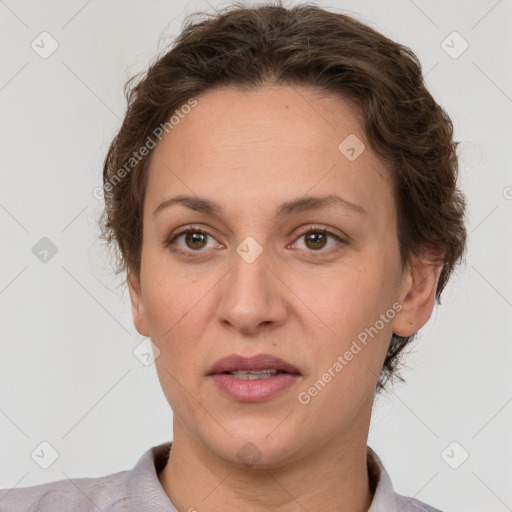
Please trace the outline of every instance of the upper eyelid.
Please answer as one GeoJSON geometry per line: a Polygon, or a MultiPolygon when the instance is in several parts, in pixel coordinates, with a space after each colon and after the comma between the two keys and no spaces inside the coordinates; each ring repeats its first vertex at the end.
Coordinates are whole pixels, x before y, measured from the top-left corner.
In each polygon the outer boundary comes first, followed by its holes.
{"type": "Polygon", "coordinates": [[[343,239],[343,235],[338,234],[333,231],[333,229],[319,225],[312,225],[300,230],[300,232],[295,236],[300,237],[311,232],[324,232],[339,239],[343,239]]]}
{"type": "MultiPolygon", "coordinates": [[[[206,230],[202,228],[195,227],[185,227],[185,228],[176,232],[172,234],[166,238],[166,242],[170,245],[174,243],[176,239],[186,234],[191,233],[198,233],[203,234],[210,237],[220,244],[217,240],[215,236],[214,236],[206,230]]],[[[198,250],[193,252],[199,252],[198,250]]]]}
{"type": "Polygon", "coordinates": [[[187,226],[182,229],[180,229],[176,232],[174,232],[166,239],[170,241],[171,241],[182,235],[190,233],[199,233],[207,235],[216,240],[216,237],[209,232],[205,229],[200,227],[191,226],[187,226]]]}

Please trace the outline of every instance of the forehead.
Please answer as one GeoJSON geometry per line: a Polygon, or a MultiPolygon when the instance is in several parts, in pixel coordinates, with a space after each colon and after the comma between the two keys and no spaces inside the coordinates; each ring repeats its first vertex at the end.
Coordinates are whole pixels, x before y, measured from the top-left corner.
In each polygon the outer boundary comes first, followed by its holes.
{"type": "Polygon", "coordinates": [[[364,208],[378,214],[373,203],[381,201],[381,208],[389,208],[393,200],[388,172],[365,141],[361,112],[344,100],[311,88],[284,86],[267,86],[243,91],[233,87],[216,88],[196,97],[197,104],[163,138],[154,150],[146,194],[148,209],[172,195],[184,193],[205,197],[215,197],[227,202],[235,196],[255,205],[263,199],[276,202],[311,192],[317,194],[338,191],[351,201],[364,204],[364,208]]]}
{"type": "Polygon", "coordinates": [[[268,152],[274,150],[274,154],[285,154],[278,149],[296,148],[297,152],[322,152],[328,149],[337,156],[339,140],[342,135],[357,132],[362,139],[362,120],[360,111],[347,102],[331,95],[327,95],[313,88],[268,85],[247,90],[233,87],[219,87],[204,93],[196,99],[197,105],[190,113],[183,117],[162,145],[178,153],[174,156],[183,158],[184,154],[189,152],[190,144],[194,144],[196,150],[186,156],[202,155],[205,151],[217,153],[219,158],[225,157],[233,160],[237,155],[224,153],[230,150],[239,155],[241,161],[246,153],[252,153],[261,148],[268,152]],[[198,142],[198,134],[202,138],[198,142]]]}

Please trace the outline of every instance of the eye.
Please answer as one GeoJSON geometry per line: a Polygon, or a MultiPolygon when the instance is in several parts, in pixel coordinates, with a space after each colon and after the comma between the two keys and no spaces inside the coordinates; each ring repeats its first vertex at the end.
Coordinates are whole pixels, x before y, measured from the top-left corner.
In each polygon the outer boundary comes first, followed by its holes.
{"type": "MultiPolygon", "coordinates": [[[[171,248],[171,250],[191,256],[209,249],[223,247],[222,244],[218,243],[209,233],[198,227],[189,226],[177,233],[172,234],[164,242],[164,246],[171,248]]],[[[329,254],[340,250],[347,242],[338,235],[323,227],[309,227],[309,229],[299,234],[296,240],[291,246],[303,251],[309,256],[313,253],[325,253],[329,254]]]]}
{"type": "Polygon", "coordinates": [[[220,246],[211,235],[205,231],[199,228],[188,227],[188,228],[177,233],[172,234],[163,244],[167,247],[174,246],[174,249],[180,252],[186,253],[195,252],[203,252],[203,249],[207,249],[220,246]]]}
{"type": "Polygon", "coordinates": [[[339,249],[345,242],[339,236],[325,228],[321,227],[310,227],[309,229],[298,236],[297,241],[303,240],[305,241],[300,244],[296,242],[292,245],[296,245],[298,249],[313,252],[331,252],[331,249],[339,249]]]}

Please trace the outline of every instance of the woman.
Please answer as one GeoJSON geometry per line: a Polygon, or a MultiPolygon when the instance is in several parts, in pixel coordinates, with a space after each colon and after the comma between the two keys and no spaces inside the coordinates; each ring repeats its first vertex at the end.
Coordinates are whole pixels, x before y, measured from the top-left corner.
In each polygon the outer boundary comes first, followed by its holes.
{"type": "Polygon", "coordinates": [[[247,510],[377,512],[437,511],[418,500],[397,495],[377,454],[366,445],[374,397],[396,377],[400,354],[427,321],[465,247],[464,197],[457,188],[457,162],[451,121],[425,88],[419,63],[413,53],[350,17],[307,5],[290,8],[270,4],[256,8],[232,7],[211,18],[188,24],[174,44],[130,91],[128,112],[106,158],[103,175],[106,207],[101,223],[105,240],[119,247],[118,272],[126,272],[136,329],[159,349],[155,367],[173,414],[173,441],[149,449],[132,470],[92,479],[65,480],[21,489],[4,490],[0,495],[0,510],[164,510],[194,511],[247,510]]]}

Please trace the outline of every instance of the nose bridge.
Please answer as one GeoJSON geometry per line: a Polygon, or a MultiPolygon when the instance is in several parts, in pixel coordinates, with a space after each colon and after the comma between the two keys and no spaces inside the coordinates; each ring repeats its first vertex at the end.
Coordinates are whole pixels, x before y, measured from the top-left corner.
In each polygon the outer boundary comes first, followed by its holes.
{"type": "Polygon", "coordinates": [[[223,287],[221,300],[218,310],[219,321],[224,324],[229,324],[238,330],[246,332],[253,332],[262,324],[276,324],[283,320],[286,312],[280,288],[276,286],[275,277],[268,267],[271,263],[270,255],[260,245],[256,246],[255,241],[246,239],[237,248],[233,256],[232,269],[229,273],[223,287]]]}

